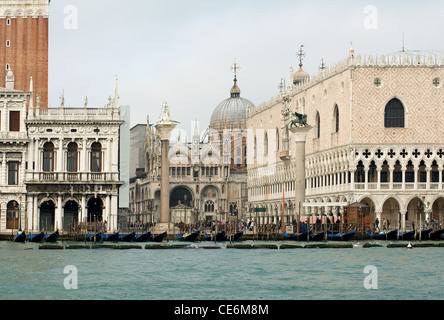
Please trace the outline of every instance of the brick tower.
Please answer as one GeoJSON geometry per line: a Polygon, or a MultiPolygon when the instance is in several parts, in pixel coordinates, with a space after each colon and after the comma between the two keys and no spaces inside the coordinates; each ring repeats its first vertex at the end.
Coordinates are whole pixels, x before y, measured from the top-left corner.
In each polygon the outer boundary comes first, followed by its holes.
{"type": "Polygon", "coordinates": [[[37,102],[37,96],[40,96],[40,107],[45,109],[48,105],[48,44],[49,22],[49,6],[50,0],[0,0],[0,87],[4,87],[7,73],[10,69],[15,77],[14,90],[30,91],[30,79],[32,76],[33,82],[33,105],[36,106],[37,102]]]}

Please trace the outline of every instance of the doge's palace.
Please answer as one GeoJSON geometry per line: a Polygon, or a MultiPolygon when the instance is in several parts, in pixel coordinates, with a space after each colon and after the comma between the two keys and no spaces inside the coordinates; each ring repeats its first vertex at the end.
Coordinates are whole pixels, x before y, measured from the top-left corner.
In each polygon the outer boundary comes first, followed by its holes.
{"type": "Polygon", "coordinates": [[[319,215],[325,213],[337,217],[342,209],[328,204],[336,202],[360,202],[369,206],[373,219],[389,219],[393,225],[409,229],[424,206],[425,219],[444,220],[443,168],[444,164],[444,52],[405,51],[378,57],[356,55],[352,48],[347,58],[313,76],[307,74],[301,69],[296,73],[291,72],[289,84],[275,97],[259,105],[248,115],[247,126],[255,134],[251,139],[254,147],[248,168],[249,206],[267,208],[261,215],[263,223],[281,218],[284,209],[285,220],[291,221],[295,218],[294,187],[294,144],[287,128],[290,114],[295,112],[307,114],[309,124],[314,127],[307,137],[306,150],[306,202],[317,206],[306,206],[305,214],[319,215]]]}

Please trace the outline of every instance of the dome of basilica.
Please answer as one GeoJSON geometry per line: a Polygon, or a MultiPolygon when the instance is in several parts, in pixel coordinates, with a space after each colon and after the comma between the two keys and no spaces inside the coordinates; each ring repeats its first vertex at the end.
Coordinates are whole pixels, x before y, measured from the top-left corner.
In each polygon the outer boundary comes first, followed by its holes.
{"type": "Polygon", "coordinates": [[[235,77],[234,84],[230,92],[231,97],[221,102],[216,108],[213,112],[210,122],[210,128],[217,131],[222,131],[225,129],[246,129],[247,108],[254,108],[254,104],[250,101],[239,96],[241,92],[237,84],[237,80],[235,77]]]}

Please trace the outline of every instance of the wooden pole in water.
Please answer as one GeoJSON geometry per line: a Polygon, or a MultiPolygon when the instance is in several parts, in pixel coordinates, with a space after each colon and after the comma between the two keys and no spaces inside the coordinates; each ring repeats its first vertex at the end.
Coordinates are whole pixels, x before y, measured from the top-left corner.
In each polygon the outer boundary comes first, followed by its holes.
{"type": "MultiPolygon", "coordinates": [[[[297,231],[298,235],[300,233],[301,217],[301,202],[298,202],[298,216],[297,227],[297,231]]],[[[308,226],[310,224],[307,224],[307,228],[308,226]]],[[[308,228],[307,230],[309,230],[308,228]]]]}

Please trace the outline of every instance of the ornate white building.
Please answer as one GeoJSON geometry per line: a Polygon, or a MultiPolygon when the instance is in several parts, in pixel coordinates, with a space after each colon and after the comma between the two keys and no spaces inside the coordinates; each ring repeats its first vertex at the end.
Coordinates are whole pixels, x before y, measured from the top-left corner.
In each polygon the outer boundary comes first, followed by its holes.
{"type": "Polygon", "coordinates": [[[40,106],[38,96],[35,108],[32,104],[32,79],[29,92],[14,90],[14,76],[10,70],[6,80],[6,88],[0,88],[1,122],[0,153],[2,153],[1,178],[1,192],[0,233],[11,234],[12,230],[22,229],[28,232],[53,231],[57,229],[62,232],[67,230],[70,225],[82,222],[106,221],[107,230],[117,230],[117,220],[119,188],[122,184],[119,174],[119,132],[121,124],[117,84],[114,99],[109,98],[107,105],[101,108],[88,108],[86,97],[83,108],[66,108],[62,99],[60,108],[44,108],[40,106]]]}
{"type": "Polygon", "coordinates": [[[6,88],[0,88],[0,158],[1,162],[0,183],[1,189],[0,196],[0,232],[9,232],[23,228],[27,202],[25,181],[26,159],[28,141],[26,127],[24,123],[26,116],[27,105],[32,93],[14,90],[14,75],[10,70],[6,77],[6,88]]]}
{"type": "Polygon", "coordinates": [[[275,221],[281,217],[283,212],[287,221],[294,219],[299,206],[294,203],[294,160],[295,144],[287,128],[293,112],[308,114],[308,122],[313,128],[307,137],[306,148],[306,201],[323,207],[306,207],[305,214],[321,215],[321,211],[338,216],[338,208],[328,204],[335,202],[360,202],[369,205],[373,218],[388,219],[397,227],[399,221],[402,228],[410,228],[411,224],[418,221],[424,203],[424,218],[444,220],[444,189],[443,180],[444,158],[444,53],[412,51],[377,57],[356,55],[352,49],[346,59],[312,77],[301,69],[295,74],[291,71],[289,83],[280,94],[252,110],[247,120],[248,128],[252,134],[251,143],[253,151],[248,166],[248,196],[251,207],[266,208],[266,212],[259,215],[262,222],[275,221]]]}

